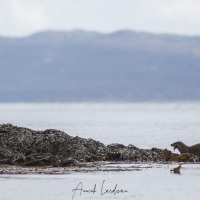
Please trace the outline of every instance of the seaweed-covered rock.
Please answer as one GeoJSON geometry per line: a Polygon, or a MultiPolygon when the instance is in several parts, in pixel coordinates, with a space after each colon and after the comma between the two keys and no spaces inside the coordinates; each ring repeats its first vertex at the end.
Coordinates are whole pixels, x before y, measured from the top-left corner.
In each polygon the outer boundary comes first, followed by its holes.
{"type": "Polygon", "coordinates": [[[188,153],[184,153],[180,155],[179,155],[176,160],[176,161],[181,162],[199,162],[200,161],[199,156],[192,154],[188,153]]]}
{"type": "Polygon", "coordinates": [[[169,161],[184,162],[198,162],[200,161],[200,157],[196,155],[190,153],[174,154],[169,150],[168,149],[164,149],[163,151],[164,159],[165,161],[169,161]]]}
{"type": "Polygon", "coordinates": [[[32,165],[51,165],[55,166],[64,165],[69,162],[69,158],[73,158],[73,162],[78,161],[93,161],[102,160],[107,148],[105,145],[97,141],[90,139],[84,139],[77,137],[72,137],[65,133],[61,131],[50,129],[43,131],[34,131],[26,128],[18,127],[14,126],[10,124],[4,124],[0,126],[0,164],[7,164],[32,165]]]}
{"type": "MultiPolygon", "coordinates": [[[[10,124],[2,124],[0,127],[0,164],[6,164],[28,166],[41,166],[50,165],[55,167],[64,166],[80,166],[80,162],[109,161],[131,161],[135,162],[166,161],[166,157],[163,153],[163,150],[155,148],[149,149],[140,149],[132,145],[126,146],[122,144],[111,144],[106,146],[100,142],[96,141],[92,139],[86,139],[78,137],[74,137],[70,136],[66,133],[58,130],[50,129],[43,131],[36,131],[26,128],[14,126],[10,124]]],[[[192,161],[197,161],[197,157],[187,158],[192,161]]],[[[174,157],[175,154],[170,153],[170,156],[174,157]]],[[[184,160],[182,157],[178,160],[184,160]]]]}
{"type": "Polygon", "coordinates": [[[126,146],[118,144],[111,144],[113,145],[108,145],[108,149],[107,153],[106,160],[119,161],[127,161],[143,162],[158,161],[162,161],[164,160],[164,156],[161,149],[158,149],[154,148],[153,150],[145,149],[140,149],[134,146],[135,145],[130,145],[126,146]]]}

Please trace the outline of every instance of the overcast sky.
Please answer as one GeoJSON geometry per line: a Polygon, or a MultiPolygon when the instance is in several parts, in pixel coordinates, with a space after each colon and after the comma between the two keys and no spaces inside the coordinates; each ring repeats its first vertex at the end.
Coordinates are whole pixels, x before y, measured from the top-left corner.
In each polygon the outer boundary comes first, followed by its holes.
{"type": "Polygon", "coordinates": [[[38,31],[49,30],[68,30],[79,29],[92,30],[104,32],[111,32],[123,29],[130,29],[140,31],[146,31],[158,33],[171,33],[193,35],[200,35],[200,0],[0,0],[0,35],[15,36],[24,36],[38,31]]]}

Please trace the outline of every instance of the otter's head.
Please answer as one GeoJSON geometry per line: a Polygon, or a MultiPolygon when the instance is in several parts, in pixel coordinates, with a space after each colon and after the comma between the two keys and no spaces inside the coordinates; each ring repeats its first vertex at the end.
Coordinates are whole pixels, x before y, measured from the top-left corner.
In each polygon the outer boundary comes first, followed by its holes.
{"type": "Polygon", "coordinates": [[[175,148],[174,149],[174,150],[177,149],[178,149],[180,153],[189,153],[188,148],[183,142],[180,141],[176,142],[170,145],[175,148]]]}
{"type": "Polygon", "coordinates": [[[181,147],[184,143],[180,141],[173,143],[170,145],[175,148],[174,149],[174,150],[179,148],[180,145],[181,147]]]}

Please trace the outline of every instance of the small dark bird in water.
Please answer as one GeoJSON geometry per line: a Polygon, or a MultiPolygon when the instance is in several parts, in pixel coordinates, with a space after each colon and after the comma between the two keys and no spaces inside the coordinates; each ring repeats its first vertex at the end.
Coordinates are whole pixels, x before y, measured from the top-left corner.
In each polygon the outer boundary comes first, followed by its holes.
{"type": "Polygon", "coordinates": [[[184,142],[179,141],[177,142],[176,142],[170,145],[175,148],[174,149],[174,150],[177,149],[178,149],[181,154],[184,153],[190,153],[195,155],[200,156],[200,143],[192,146],[188,146],[183,143],[184,142]]]}

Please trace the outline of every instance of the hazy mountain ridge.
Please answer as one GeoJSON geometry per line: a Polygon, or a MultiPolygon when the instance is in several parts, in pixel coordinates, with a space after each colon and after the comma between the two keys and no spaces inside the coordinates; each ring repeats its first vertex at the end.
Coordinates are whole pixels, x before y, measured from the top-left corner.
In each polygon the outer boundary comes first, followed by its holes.
{"type": "Polygon", "coordinates": [[[0,37],[0,97],[0,101],[126,101],[169,100],[200,100],[200,36],[192,37],[162,34],[141,33],[133,31],[120,31],[109,34],[105,34],[80,30],[67,32],[63,31],[49,31],[37,33],[23,38],[10,38],[0,37]]]}

